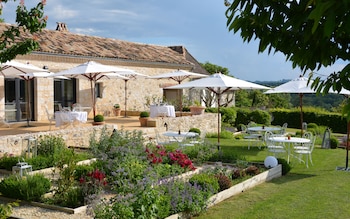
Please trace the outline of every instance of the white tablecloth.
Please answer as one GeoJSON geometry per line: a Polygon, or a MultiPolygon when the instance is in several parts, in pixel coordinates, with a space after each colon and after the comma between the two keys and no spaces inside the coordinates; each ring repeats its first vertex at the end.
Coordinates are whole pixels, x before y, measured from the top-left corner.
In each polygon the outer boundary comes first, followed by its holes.
{"type": "Polygon", "coordinates": [[[159,106],[155,105],[151,105],[150,108],[150,117],[155,118],[153,117],[163,116],[172,117],[176,117],[175,110],[174,106],[170,105],[159,106]]]}
{"type": "Polygon", "coordinates": [[[60,111],[56,111],[55,113],[55,117],[56,127],[60,127],[60,126],[65,124],[69,121],[73,121],[72,122],[76,121],[84,123],[87,121],[87,112],[85,111],[73,111],[75,112],[70,111],[64,112],[60,111]]]}

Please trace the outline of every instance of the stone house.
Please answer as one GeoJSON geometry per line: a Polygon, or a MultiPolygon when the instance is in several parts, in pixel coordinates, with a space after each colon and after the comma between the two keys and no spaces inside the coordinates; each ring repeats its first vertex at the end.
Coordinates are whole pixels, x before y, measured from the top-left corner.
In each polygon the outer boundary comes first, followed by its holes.
{"type": "MultiPolygon", "coordinates": [[[[41,47],[30,54],[17,56],[16,61],[23,63],[30,63],[36,66],[46,68],[52,72],[56,72],[71,68],[88,61],[94,61],[103,64],[128,68],[149,76],[160,74],[179,69],[208,74],[191,54],[182,46],[167,46],[152,45],[107,38],[70,33],[65,23],[59,23],[55,31],[46,29],[35,35],[41,47]]],[[[26,99],[31,100],[31,120],[40,121],[47,121],[46,108],[52,113],[57,110],[59,105],[69,108],[73,103],[78,103],[83,106],[91,106],[91,99],[90,84],[87,80],[81,79],[35,78],[30,83],[31,92],[27,94],[23,80],[12,78],[5,78],[1,75],[0,84],[0,113],[11,121],[23,121],[26,117],[26,99]]],[[[174,101],[173,91],[164,89],[168,86],[177,84],[171,80],[158,80],[141,78],[127,80],[127,111],[138,111],[149,110],[148,104],[153,101],[169,97],[168,101],[174,101]]],[[[125,81],[118,79],[105,79],[98,82],[97,101],[97,113],[110,115],[114,104],[119,103],[124,110],[125,94],[125,81]]],[[[10,24],[0,23],[0,31],[4,31],[10,24]]],[[[21,34],[23,38],[34,37],[27,34],[21,34]]],[[[88,117],[92,117],[91,110],[88,117]]]]}

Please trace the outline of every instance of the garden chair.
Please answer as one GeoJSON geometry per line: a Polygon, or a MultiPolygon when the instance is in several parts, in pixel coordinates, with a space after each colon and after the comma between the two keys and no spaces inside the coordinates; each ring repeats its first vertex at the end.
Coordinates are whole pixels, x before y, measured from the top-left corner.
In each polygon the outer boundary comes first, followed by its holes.
{"type": "Polygon", "coordinates": [[[303,144],[303,146],[302,147],[298,147],[298,149],[295,149],[294,152],[295,156],[300,162],[304,162],[305,163],[307,168],[309,167],[308,164],[309,159],[312,166],[313,165],[312,158],[312,153],[314,148],[316,137],[317,136],[312,136],[311,139],[310,143],[303,144]],[[304,154],[305,156],[305,160],[303,160],[304,154]]]}
{"type": "Polygon", "coordinates": [[[284,154],[288,152],[283,144],[279,144],[275,142],[272,142],[269,138],[273,137],[275,135],[272,132],[268,131],[266,131],[264,137],[264,139],[266,146],[268,154],[272,154],[276,157],[279,157],[280,154],[284,154]]]}
{"type": "Polygon", "coordinates": [[[261,149],[261,146],[260,141],[262,137],[263,136],[259,133],[250,132],[247,128],[248,127],[242,124],[241,127],[241,133],[243,133],[243,137],[244,139],[249,141],[248,144],[248,150],[249,150],[251,146],[258,146],[259,149],[261,149]]]}
{"type": "Polygon", "coordinates": [[[47,106],[45,106],[45,109],[48,121],[49,121],[49,130],[51,130],[52,121],[53,122],[55,122],[55,119],[54,114],[50,114],[48,110],[47,106]]]}

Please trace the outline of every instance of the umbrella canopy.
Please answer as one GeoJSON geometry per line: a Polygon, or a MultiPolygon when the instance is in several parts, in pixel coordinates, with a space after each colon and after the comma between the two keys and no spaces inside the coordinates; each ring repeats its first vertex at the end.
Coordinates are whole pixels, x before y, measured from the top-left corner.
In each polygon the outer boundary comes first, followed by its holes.
{"type": "Polygon", "coordinates": [[[201,74],[187,71],[183,70],[178,70],[174,71],[158,75],[148,77],[151,79],[171,79],[181,84],[182,81],[189,78],[198,78],[207,77],[208,75],[201,74]]]}
{"type": "Polygon", "coordinates": [[[239,79],[224,75],[220,73],[216,73],[208,77],[195,80],[187,83],[175,85],[176,86],[167,87],[167,89],[206,89],[211,91],[217,96],[218,106],[218,149],[220,149],[220,115],[219,117],[220,111],[220,99],[221,95],[230,90],[234,90],[265,89],[271,89],[268,87],[264,86],[239,79]]]}
{"type": "MultiPolygon", "coordinates": [[[[265,94],[284,93],[299,94],[300,116],[301,133],[303,133],[303,127],[302,129],[303,121],[303,115],[302,106],[303,106],[302,102],[303,94],[314,94],[317,92],[311,88],[311,83],[312,85],[313,80],[308,81],[310,80],[307,78],[301,76],[297,78],[287,82],[281,85],[264,92],[265,94]]],[[[339,94],[350,95],[350,91],[346,90],[347,89],[342,89],[339,93],[339,94]]],[[[331,90],[330,89],[329,93],[338,93],[338,92],[331,90]]]]}
{"type": "Polygon", "coordinates": [[[124,79],[126,78],[117,73],[128,72],[132,71],[130,70],[118,67],[111,66],[105,65],[92,61],[88,61],[88,62],[81,64],[77,66],[57,73],[53,75],[55,77],[60,76],[64,76],[72,78],[81,78],[86,79],[90,81],[92,101],[93,112],[93,116],[97,115],[96,114],[96,107],[95,86],[97,81],[104,78],[119,78],[124,79]],[[110,73],[107,76],[106,73],[110,73]]]}
{"type": "MultiPolygon", "coordinates": [[[[118,72],[118,74],[126,78],[123,79],[125,83],[124,90],[125,94],[124,99],[124,116],[126,119],[127,115],[127,82],[131,79],[135,79],[141,77],[150,77],[147,75],[136,72],[132,70],[128,71],[130,72],[118,72]]],[[[106,76],[113,77],[115,77],[109,73],[107,73],[106,76]]]]}
{"type": "Polygon", "coordinates": [[[5,63],[1,63],[0,68],[1,66],[1,71],[0,73],[5,77],[14,78],[18,77],[18,74],[24,73],[43,72],[48,72],[48,70],[41,68],[38,67],[28,63],[29,64],[25,64],[14,61],[8,61],[5,63]]]}
{"type": "Polygon", "coordinates": [[[27,85],[26,99],[27,99],[26,109],[27,113],[27,126],[29,126],[30,117],[31,117],[30,96],[30,89],[29,84],[30,86],[29,80],[33,79],[33,78],[38,76],[43,75],[47,76],[49,70],[41,68],[28,63],[26,64],[20,63],[12,60],[1,64],[1,70],[0,72],[4,77],[9,78],[21,78],[25,80],[27,85]],[[28,75],[28,74],[32,74],[32,76],[27,78],[23,75],[28,75]],[[33,75],[36,74],[36,76],[33,75]]]}

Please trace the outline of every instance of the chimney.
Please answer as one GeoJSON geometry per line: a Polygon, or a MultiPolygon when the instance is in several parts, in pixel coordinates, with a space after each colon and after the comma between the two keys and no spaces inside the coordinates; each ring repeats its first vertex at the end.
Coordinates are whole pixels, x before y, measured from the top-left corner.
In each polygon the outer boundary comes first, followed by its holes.
{"type": "Polygon", "coordinates": [[[68,29],[66,23],[58,22],[56,22],[57,24],[56,30],[59,31],[68,32],[68,29]]]}

